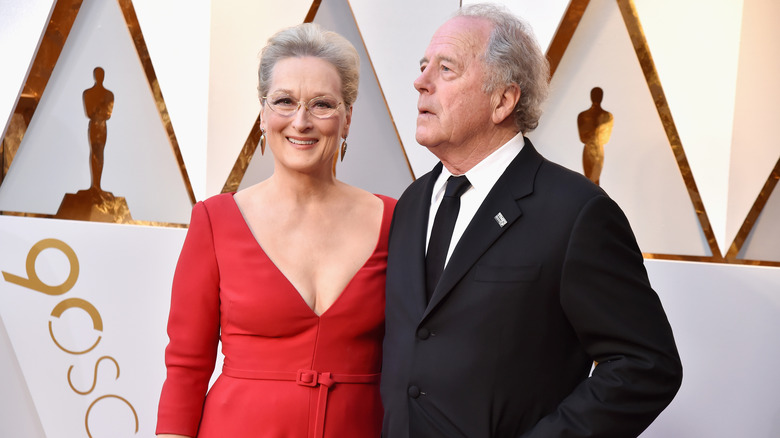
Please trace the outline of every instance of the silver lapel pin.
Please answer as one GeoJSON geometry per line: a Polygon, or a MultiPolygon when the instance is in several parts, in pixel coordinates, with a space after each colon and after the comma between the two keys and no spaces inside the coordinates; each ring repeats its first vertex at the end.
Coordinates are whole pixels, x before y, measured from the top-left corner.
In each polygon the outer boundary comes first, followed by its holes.
{"type": "Polygon", "coordinates": [[[497,222],[500,227],[502,227],[506,225],[507,224],[507,220],[506,220],[501,212],[498,213],[498,214],[494,216],[495,221],[497,222]]]}

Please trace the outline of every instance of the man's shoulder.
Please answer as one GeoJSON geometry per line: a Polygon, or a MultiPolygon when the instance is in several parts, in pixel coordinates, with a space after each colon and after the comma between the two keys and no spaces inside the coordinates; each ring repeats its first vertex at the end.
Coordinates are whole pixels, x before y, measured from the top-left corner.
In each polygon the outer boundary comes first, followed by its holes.
{"type": "Polygon", "coordinates": [[[573,196],[578,195],[588,197],[606,195],[605,191],[582,174],[557,163],[545,159],[539,168],[535,184],[536,188],[541,189],[559,190],[568,193],[573,196]]]}

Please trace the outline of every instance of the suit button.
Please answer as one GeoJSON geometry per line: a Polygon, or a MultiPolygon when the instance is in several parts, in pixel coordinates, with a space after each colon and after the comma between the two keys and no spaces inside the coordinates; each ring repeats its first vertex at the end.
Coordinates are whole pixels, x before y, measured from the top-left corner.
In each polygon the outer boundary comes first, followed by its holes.
{"type": "Polygon", "coordinates": [[[424,328],[420,328],[417,332],[417,337],[421,340],[425,340],[429,338],[431,333],[429,329],[422,327],[424,328]]]}
{"type": "Polygon", "coordinates": [[[415,399],[419,397],[421,393],[418,387],[413,385],[408,388],[408,394],[410,397],[415,399]]]}

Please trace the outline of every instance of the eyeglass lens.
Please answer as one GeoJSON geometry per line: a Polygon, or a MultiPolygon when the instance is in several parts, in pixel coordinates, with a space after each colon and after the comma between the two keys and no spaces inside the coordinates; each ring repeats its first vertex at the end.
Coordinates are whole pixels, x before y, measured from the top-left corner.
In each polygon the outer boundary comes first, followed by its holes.
{"type": "Polygon", "coordinates": [[[281,115],[288,116],[293,115],[301,106],[305,106],[308,111],[314,116],[320,118],[325,118],[334,115],[341,103],[332,97],[328,96],[322,96],[316,97],[303,104],[293,97],[285,93],[275,93],[265,99],[272,110],[281,115]]]}

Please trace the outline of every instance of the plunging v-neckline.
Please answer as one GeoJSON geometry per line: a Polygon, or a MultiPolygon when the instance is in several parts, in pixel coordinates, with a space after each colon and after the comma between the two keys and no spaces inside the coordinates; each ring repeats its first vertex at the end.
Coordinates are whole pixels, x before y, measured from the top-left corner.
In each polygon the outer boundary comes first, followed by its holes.
{"type": "Polygon", "coordinates": [[[346,285],[338,294],[336,298],[323,312],[318,314],[306,301],[301,293],[283,271],[279,267],[265,250],[254,234],[245,217],[241,209],[234,198],[235,191],[230,196],[236,212],[240,217],[245,229],[261,254],[263,255],[295,293],[298,299],[301,303],[314,317],[321,318],[327,314],[342,298],[344,294],[350,287],[357,276],[374,257],[380,245],[382,237],[382,232],[385,222],[385,212],[386,208],[385,201],[380,197],[374,194],[382,203],[382,214],[376,243],[371,253],[350,278],[346,285]]]}

